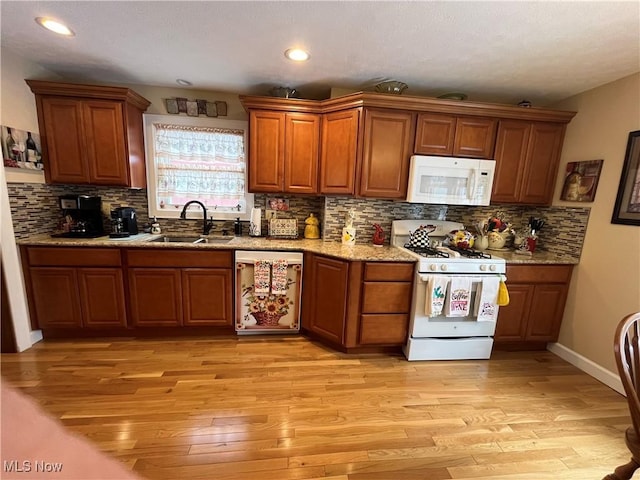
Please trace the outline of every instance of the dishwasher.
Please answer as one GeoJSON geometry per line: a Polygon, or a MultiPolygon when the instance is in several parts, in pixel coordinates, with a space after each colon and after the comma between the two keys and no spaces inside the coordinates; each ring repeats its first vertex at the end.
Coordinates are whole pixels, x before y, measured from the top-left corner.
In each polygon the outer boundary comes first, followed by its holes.
{"type": "Polygon", "coordinates": [[[298,252],[262,251],[235,251],[235,329],[238,335],[271,333],[280,334],[299,334],[303,258],[303,254],[298,252]]]}

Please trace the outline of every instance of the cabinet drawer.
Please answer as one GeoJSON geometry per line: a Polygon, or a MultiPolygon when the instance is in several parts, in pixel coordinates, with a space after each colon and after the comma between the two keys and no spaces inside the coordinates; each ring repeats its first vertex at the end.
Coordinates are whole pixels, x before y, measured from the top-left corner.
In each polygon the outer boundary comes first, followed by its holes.
{"type": "Polygon", "coordinates": [[[414,263],[405,263],[369,262],[365,264],[364,281],[411,281],[412,279],[415,265],[414,263]]]}
{"type": "Polygon", "coordinates": [[[29,266],[36,266],[121,266],[121,258],[120,249],[114,248],[79,248],[57,247],[29,247],[28,252],[29,266]]]}
{"type": "Polygon", "coordinates": [[[412,284],[408,282],[364,282],[363,289],[363,294],[362,313],[408,313],[411,301],[411,290],[412,284]]]}
{"type": "Polygon", "coordinates": [[[407,335],[408,323],[408,314],[403,314],[369,315],[361,315],[360,344],[364,345],[383,344],[404,344],[407,335]]]}
{"type": "Polygon", "coordinates": [[[126,251],[127,260],[130,267],[207,267],[232,268],[232,252],[228,250],[205,251],[199,250],[187,250],[181,249],[177,250],[163,249],[132,249],[126,251]]]}
{"type": "Polygon", "coordinates": [[[523,265],[521,266],[507,266],[506,274],[507,278],[507,284],[512,283],[530,283],[534,284],[547,283],[569,283],[573,267],[572,265],[523,265]]]}

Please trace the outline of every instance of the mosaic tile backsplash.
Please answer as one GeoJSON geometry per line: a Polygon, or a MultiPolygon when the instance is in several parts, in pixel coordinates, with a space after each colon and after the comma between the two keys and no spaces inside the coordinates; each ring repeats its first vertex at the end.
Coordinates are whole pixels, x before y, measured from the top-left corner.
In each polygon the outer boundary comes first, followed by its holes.
{"type": "MultiPolygon", "coordinates": [[[[361,199],[349,197],[319,197],[255,194],[255,206],[263,209],[263,235],[267,232],[266,203],[269,197],[289,199],[289,210],[279,214],[281,218],[294,218],[298,219],[299,235],[303,236],[305,220],[312,212],[319,218],[322,238],[326,241],[341,241],[341,235],[347,213],[353,208],[355,212],[356,243],[361,244],[370,244],[374,232],[373,223],[378,223],[386,233],[386,240],[388,244],[392,221],[398,219],[443,219],[461,222],[469,228],[478,222],[498,213],[517,228],[526,225],[529,216],[541,217],[546,223],[539,236],[537,248],[554,253],[576,257],[580,256],[589,216],[590,208],[560,207],[537,207],[500,205],[485,207],[451,206],[406,203],[387,200],[361,199]]],[[[111,204],[111,207],[130,206],[136,209],[140,228],[149,223],[146,190],[134,190],[125,188],[21,183],[9,183],[8,187],[15,233],[16,237],[21,238],[36,234],[46,234],[55,232],[62,218],[57,196],[67,194],[100,195],[104,204],[111,204]]],[[[201,233],[202,220],[159,219],[163,233],[201,233]]],[[[212,233],[220,234],[224,228],[233,234],[233,221],[217,222],[212,233]]],[[[248,222],[243,222],[243,235],[248,235],[248,222]]],[[[110,222],[104,214],[105,229],[108,233],[110,222]]]]}

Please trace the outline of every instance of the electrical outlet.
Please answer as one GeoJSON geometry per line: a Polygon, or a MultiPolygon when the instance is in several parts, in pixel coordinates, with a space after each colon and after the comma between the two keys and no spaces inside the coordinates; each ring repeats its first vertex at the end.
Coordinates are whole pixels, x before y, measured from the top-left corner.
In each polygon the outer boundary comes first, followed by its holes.
{"type": "Polygon", "coordinates": [[[110,217],[112,208],[112,204],[103,202],[102,205],[102,212],[105,216],[110,217]]]}

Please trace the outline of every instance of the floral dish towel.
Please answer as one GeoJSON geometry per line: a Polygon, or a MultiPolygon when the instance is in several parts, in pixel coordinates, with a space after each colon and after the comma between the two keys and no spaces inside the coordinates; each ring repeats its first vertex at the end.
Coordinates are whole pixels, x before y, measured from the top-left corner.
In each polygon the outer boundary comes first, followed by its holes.
{"type": "Polygon", "coordinates": [[[288,264],[287,260],[276,260],[272,262],[272,272],[271,293],[275,295],[282,295],[286,294],[287,286],[287,272],[288,264]]]}
{"type": "Polygon", "coordinates": [[[254,293],[258,295],[263,295],[269,293],[270,285],[270,262],[266,260],[257,260],[254,265],[254,293]]]}

